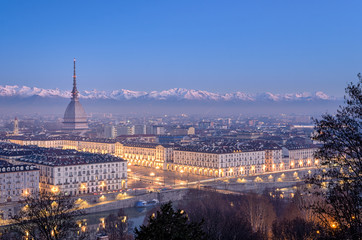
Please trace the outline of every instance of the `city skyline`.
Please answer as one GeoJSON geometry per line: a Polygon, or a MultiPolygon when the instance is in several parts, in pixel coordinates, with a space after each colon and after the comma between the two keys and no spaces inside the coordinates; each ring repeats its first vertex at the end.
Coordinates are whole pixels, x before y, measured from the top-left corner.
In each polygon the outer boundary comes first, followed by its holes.
{"type": "Polygon", "coordinates": [[[358,58],[362,50],[358,43],[362,40],[362,32],[358,29],[361,22],[357,15],[360,3],[354,2],[339,4],[331,1],[294,3],[279,2],[275,3],[239,3],[233,1],[227,4],[213,1],[207,3],[195,2],[118,3],[99,4],[95,2],[59,3],[2,3],[0,18],[5,22],[0,28],[5,37],[0,40],[2,53],[0,59],[3,69],[0,74],[1,85],[22,85],[49,89],[58,88],[64,90],[69,89],[69,81],[71,77],[70,62],[75,56],[78,60],[79,90],[97,89],[107,91],[114,89],[126,89],[150,92],[175,88],[196,89],[212,92],[225,93],[238,91],[253,94],[264,92],[281,93],[279,94],[322,91],[331,96],[343,97],[343,89],[347,82],[354,81],[362,63],[358,58]]]}
{"type": "Polygon", "coordinates": [[[362,1],[341,2],[333,0],[277,1],[216,1],[146,1],[84,1],[19,1],[0,2],[0,53],[0,239],[176,240],[235,239],[255,240],[262,239],[362,239],[361,125],[362,119],[362,59],[362,34],[360,12],[362,1]]]}

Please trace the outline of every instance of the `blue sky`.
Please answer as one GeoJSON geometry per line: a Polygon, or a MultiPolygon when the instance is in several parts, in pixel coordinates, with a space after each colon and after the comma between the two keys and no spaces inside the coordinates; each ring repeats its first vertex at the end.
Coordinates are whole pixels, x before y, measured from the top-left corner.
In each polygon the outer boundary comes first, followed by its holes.
{"type": "Polygon", "coordinates": [[[288,1],[269,0],[261,1],[222,1],[204,0],[160,1],[154,0],[134,1],[82,1],[78,0],[46,1],[27,1],[5,0],[0,2],[0,85],[23,85],[49,88],[72,89],[72,64],[73,56],[77,58],[79,90],[90,89],[110,90],[123,88],[134,90],[161,90],[178,87],[206,90],[223,93],[237,91],[252,93],[269,91],[275,93],[314,91],[321,90],[331,95],[342,96],[347,82],[356,80],[357,73],[362,71],[362,1],[288,1]]]}

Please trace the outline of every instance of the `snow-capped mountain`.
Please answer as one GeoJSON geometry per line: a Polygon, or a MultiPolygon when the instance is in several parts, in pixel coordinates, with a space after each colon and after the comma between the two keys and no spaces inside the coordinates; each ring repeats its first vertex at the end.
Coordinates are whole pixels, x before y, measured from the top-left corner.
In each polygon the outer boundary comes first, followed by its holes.
{"type": "MultiPolygon", "coordinates": [[[[304,92],[300,93],[276,94],[268,92],[256,94],[251,94],[240,92],[227,93],[223,94],[199,90],[179,88],[175,88],[167,90],[146,92],[144,91],[134,91],[125,89],[109,91],[89,90],[81,91],[79,95],[80,98],[89,99],[102,99],[123,100],[140,99],[159,100],[163,101],[168,100],[182,100],[205,101],[301,101],[324,100],[334,100],[336,99],[320,91],[314,93],[304,92]]],[[[44,89],[35,87],[19,86],[16,85],[12,86],[7,85],[3,86],[0,85],[0,97],[20,97],[22,98],[34,96],[38,96],[46,98],[50,97],[71,98],[71,92],[57,89],[44,89]]]]}

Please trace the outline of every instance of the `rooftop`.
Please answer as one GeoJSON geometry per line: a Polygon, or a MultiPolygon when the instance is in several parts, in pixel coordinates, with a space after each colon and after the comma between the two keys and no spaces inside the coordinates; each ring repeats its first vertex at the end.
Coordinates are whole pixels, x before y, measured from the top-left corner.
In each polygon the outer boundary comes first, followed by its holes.
{"type": "Polygon", "coordinates": [[[0,160],[0,173],[14,172],[25,171],[31,171],[38,170],[35,166],[31,165],[14,165],[6,161],[0,160]]]}
{"type": "Polygon", "coordinates": [[[285,146],[288,150],[292,150],[305,149],[309,149],[318,148],[318,146],[313,144],[307,144],[301,145],[293,144],[289,144],[285,146]]]}
{"type": "Polygon", "coordinates": [[[119,162],[126,162],[122,158],[116,157],[111,155],[84,153],[77,152],[76,154],[63,155],[45,154],[40,154],[42,155],[37,154],[26,156],[19,159],[19,161],[36,164],[51,166],[63,166],[74,165],[93,164],[119,162]]]}
{"type": "Polygon", "coordinates": [[[170,148],[173,146],[169,144],[152,143],[137,142],[133,142],[125,141],[124,142],[120,142],[125,146],[135,147],[150,148],[156,148],[158,146],[162,146],[166,148],[170,148]]]}
{"type": "Polygon", "coordinates": [[[42,148],[34,146],[21,146],[16,144],[8,143],[0,143],[0,153],[11,155],[19,156],[18,160],[23,162],[37,164],[52,166],[74,165],[85,164],[99,163],[114,162],[121,162],[126,161],[121,158],[112,155],[106,154],[96,154],[83,152],[79,152],[75,150],[66,150],[51,148],[42,148]],[[21,153],[27,153],[25,154],[19,154],[21,153]]]}
{"type": "Polygon", "coordinates": [[[222,139],[216,140],[217,139],[213,140],[200,142],[194,142],[189,145],[177,148],[176,150],[196,152],[213,153],[221,154],[226,153],[243,152],[262,151],[267,149],[265,143],[258,141],[243,141],[228,139],[222,139]]]}
{"type": "Polygon", "coordinates": [[[103,138],[90,138],[75,136],[64,136],[58,137],[38,136],[30,136],[32,137],[26,136],[12,136],[8,138],[11,139],[15,140],[32,141],[43,141],[62,140],[77,141],[94,142],[109,143],[113,143],[117,142],[113,139],[103,138]]]}

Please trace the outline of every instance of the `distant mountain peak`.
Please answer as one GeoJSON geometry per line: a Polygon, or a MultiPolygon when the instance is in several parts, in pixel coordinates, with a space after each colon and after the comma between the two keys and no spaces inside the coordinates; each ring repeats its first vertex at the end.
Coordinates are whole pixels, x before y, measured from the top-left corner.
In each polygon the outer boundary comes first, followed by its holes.
{"type": "MultiPolygon", "coordinates": [[[[148,92],[142,91],[135,91],[124,89],[109,91],[104,91],[95,89],[91,90],[85,90],[80,92],[79,97],[86,99],[105,99],[122,100],[141,99],[158,100],[162,101],[169,100],[181,100],[204,101],[302,101],[325,100],[335,100],[335,98],[328,95],[322,91],[318,91],[314,93],[306,92],[297,93],[279,94],[268,92],[254,94],[250,94],[242,92],[224,93],[224,94],[192,89],[178,88],[167,89],[169,90],[157,91],[152,91],[148,92]]],[[[0,97],[22,97],[22,98],[34,96],[38,96],[46,98],[49,97],[71,98],[71,92],[57,89],[45,89],[34,87],[12,85],[14,86],[6,85],[4,86],[0,85],[0,97]]]]}

